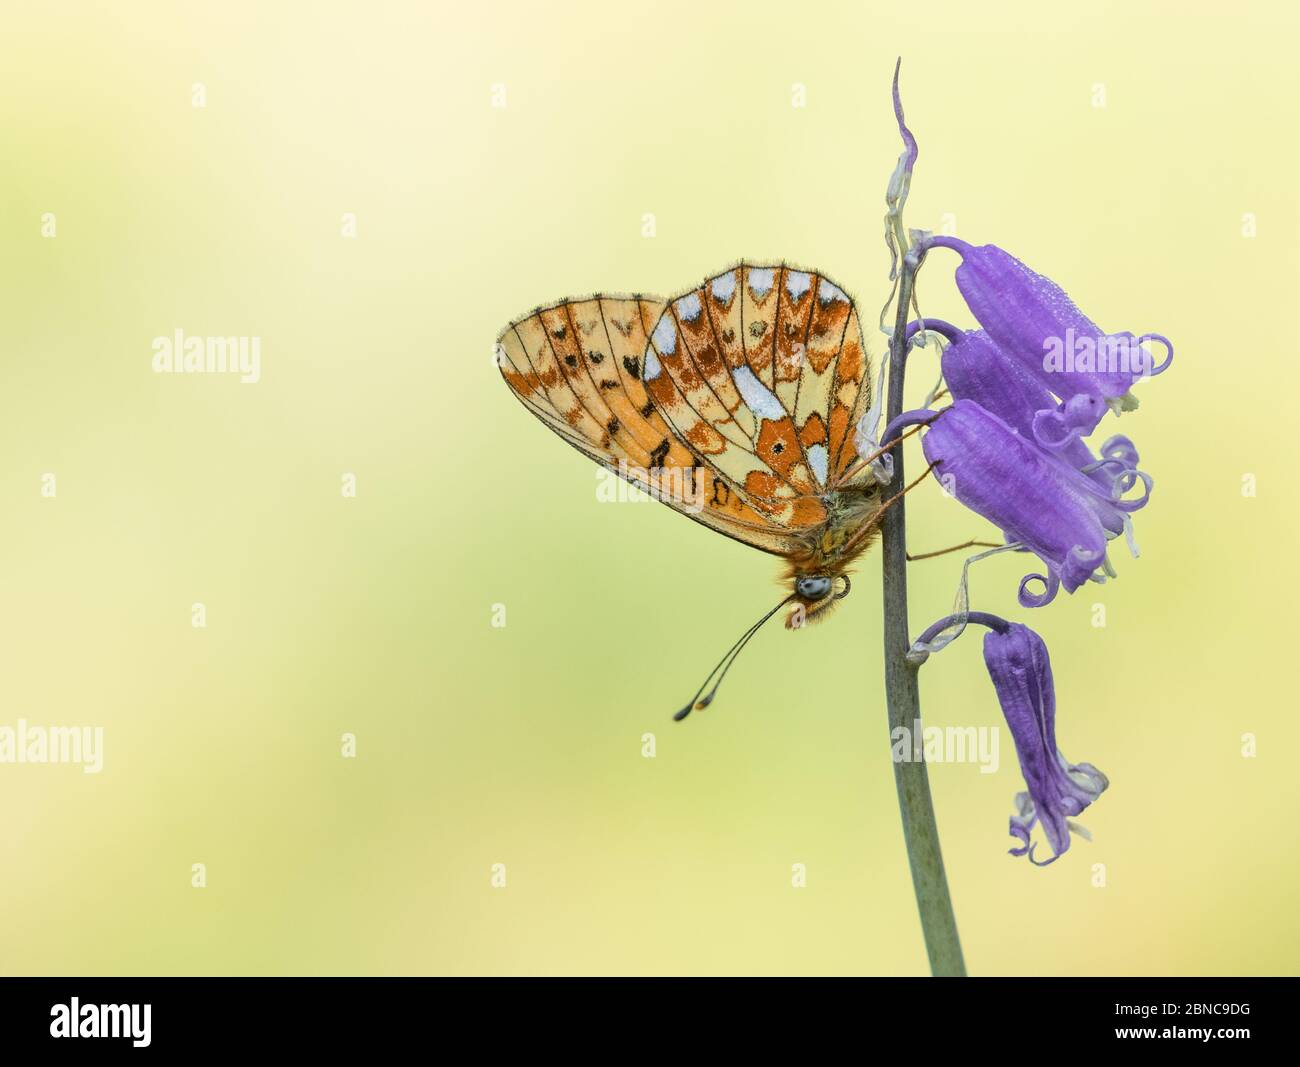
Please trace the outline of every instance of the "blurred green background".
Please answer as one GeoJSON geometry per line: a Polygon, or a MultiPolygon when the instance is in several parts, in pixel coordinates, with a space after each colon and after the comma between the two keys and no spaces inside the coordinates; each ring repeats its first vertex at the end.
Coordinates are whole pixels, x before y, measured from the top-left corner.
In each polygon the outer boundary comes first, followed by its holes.
{"type": "MultiPolygon", "coordinates": [[[[721,651],[774,599],[775,562],[653,505],[598,504],[593,466],[526,415],[492,367],[492,342],[503,324],[539,303],[593,290],[673,293],[739,257],[786,259],[824,270],[858,297],[868,327],[886,294],[881,195],[899,149],[887,88],[900,52],[907,114],[921,145],[908,222],[1002,245],[1061,283],[1107,329],[1160,330],[1177,343],[1177,362],[1123,422],[1158,485],[1136,525],[1143,558],[1115,555],[1121,578],[1027,614],[1013,604],[1024,561],[1001,556],[974,570],[973,601],[1039,628],[1054,651],[1062,751],[1103,768],[1113,786],[1082,820],[1096,836],[1044,871],[1007,856],[1006,821],[1021,780],[1005,731],[998,774],[955,763],[930,772],[969,967],[975,974],[1294,974],[1299,954],[1295,665],[1289,658],[1298,514],[1292,436],[1297,367],[1271,319],[1291,306],[1297,273],[1295,8],[1248,1],[1211,13],[1181,4],[695,4],[255,4],[6,5],[0,69],[0,490],[6,503],[0,576],[1,722],[103,726],[105,769],[0,764],[0,968],[13,973],[924,973],[925,961],[901,840],[883,704],[878,557],[865,559],[851,598],[824,627],[761,632],[712,711],[675,726],[669,719],[721,651]],[[262,381],[151,372],[152,338],[175,331],[262,338],[262,381]]],[[[924,667],[923,704],[929,723],[996,726],[1001,716],[971,636],[924,667]]],[[[929,484],[908,511],[914,552],[989,532],[929,484]]],[[[912,567],[914,631],[948,608],[960,567],[955,556],[912,567]]],[[[922,274],[924,310],[966,323],[946,260],[922,274]]],[[[919,402],[934,378],[923,352],[908,391],[919,402]]]]}

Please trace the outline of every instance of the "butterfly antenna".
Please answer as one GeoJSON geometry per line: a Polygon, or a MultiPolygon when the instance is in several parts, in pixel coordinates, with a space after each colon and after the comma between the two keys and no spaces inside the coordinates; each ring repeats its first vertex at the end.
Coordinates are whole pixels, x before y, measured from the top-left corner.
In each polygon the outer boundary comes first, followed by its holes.
{"type": "Polygon", "coordinates": [[[783,599],[757,622],[747,629],[709,673],[690,701],[673,716],[674,721],[682,721],[692,710],[705,708],[712,702],[721,683],[727,672],[747,643],[769,619],[779,611],[792,599],[792,595],[783,599]],[[716,674],[717,679],[707,696],[701,699],[701,695],[716,674]]]}

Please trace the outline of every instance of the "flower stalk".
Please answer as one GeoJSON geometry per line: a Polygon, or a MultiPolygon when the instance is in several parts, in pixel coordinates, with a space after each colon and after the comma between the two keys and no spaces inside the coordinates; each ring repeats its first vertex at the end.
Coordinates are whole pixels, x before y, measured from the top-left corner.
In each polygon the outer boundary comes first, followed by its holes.
{"type": "MultiPolygon", "coordinates": [[[[943,862],[927,768],[923,758],[912,762],[895,761],[893,765],[913,885],[932,974],[936,976],[965,976],[965,967],[943,862]]],[[[917,669],[907,658],[911,642],[908,618],[905,497],[885,512],[882,529],[885,682],[890,738],[896,728],[912,729],[921,718],[917,669]]],[[[896,307],[896,322],[890,339],[886,423],[892,422],[903,410],[904,371],[908,346],[906,328],[919,260],[912,252],[903,256],[896,307]]],[[[893,447],[893,493],[900,492],[905,482],[902,441],[893,447]]]]}

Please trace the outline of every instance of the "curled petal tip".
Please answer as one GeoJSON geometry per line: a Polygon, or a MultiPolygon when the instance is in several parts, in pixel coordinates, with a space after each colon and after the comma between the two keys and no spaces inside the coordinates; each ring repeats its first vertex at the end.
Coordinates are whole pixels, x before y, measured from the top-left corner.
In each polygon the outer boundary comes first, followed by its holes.
{"type": "Polygon", "coordinates": [[[1045,867],[1056,861],[1064,853],[1055,853],[1049,859],[1042,861],[1036,860],[1035,855],[1036,843],[1030,846],[1028,850],[1028,859],[1030,863],[1037,867],[1045,867]]]}
{"type": "Polygon", "coordinates": [[[1046,576],[1034,573],[1023,576],[1020,583],[1017,596],[1018,602],[1022,607],[1029,608],[1043,607],[1052,602],[1060,589],[1060,579],[1053,573],[1049,572],[1046,576]],[[1031,583],[1038,583],[1042,585],[1042,592],[1034,593],[1029,587],[1031,583]]]}
{"type": "Polygon", "coordinates": [[[1149,371],[1148,375],[1153,377],[1162,373],[1171,365],[1174,355],[1174,347],[1167,337],[1157,333],[1148,333],[1143,335],[1137,340],[1140,345],[1148,341],[1155,341],[1163,345],[1166,350],[1166,355],[1164,360],[1149,371]]]}

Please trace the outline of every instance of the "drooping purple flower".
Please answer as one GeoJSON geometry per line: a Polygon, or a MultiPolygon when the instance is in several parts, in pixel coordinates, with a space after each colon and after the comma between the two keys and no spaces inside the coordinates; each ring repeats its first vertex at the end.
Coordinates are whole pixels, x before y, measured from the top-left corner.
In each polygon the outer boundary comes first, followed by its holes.
{"type": "Polygon", "coordinates": [[[1110,573],[1106,553],[1108,539],[1131,530],[1130,513],[1147,503],[1152,479],[1137,470],[1120,479],[1109,493],[1081,472],[1076,472],[1015,431],[1008,423],[970,399],[961,399],[938,412],[923,410],[904,413],[893,421],[883,435],[889,441],[907,424],[929,423],[921,447],[947,490],[966,506],[993,522],[1010,542],[1018,542],[1041,558],[1048,573],[1026,575],[1020,583],[1019,600],[1024,607],[1039,607],[1051,601],[1061,586],[1071,593],[1102,568],[1110,573]],[[1117,498],[1141,480],[1144,495],[1131,501],[1117,498]],[[1029,592],[1030,582],[1042,583],[1042,593],[1029,592]]]}
{"type": "MultiPolygon", "coordinates": [[[[1159,334],[1106,333],[1082,312],[1056,283],[1030,269],[1022,262],[995,245],[973,246],[957,238],[939,235],[923,238],[921,248],[949,248],[963,257],[954,277],[967,305],[993,342],[1061,400],[1057,419],[1053,419],[1058,436],[1089,434],[1108,408],[1127,411],[1137,404],[1130,391],[1136,381],[1162,372],[1172,360],[1172,344],[1159,334]],[[1158,366],[1147,342],[1163,343],[1168,353],[1158,366]]],[[[1052,432],[1044,424],[1039,436],[1052,432]]]]}
{"type": "Polygon", "coordinates": [[[1055,693],[1049,655],[1041,636],[1022,624],[1004,623],[1005,629],[994,628],[984,637],[984,659],[1014,742],[1027,790],[1016,795],[1016,814],[1010,818],[1010,833],[1020,841],[1019,847],[1009,850],[1012,855],[1028,855],[1029,861],[1041,867],[1052,862],[1070,848],[1070,830],[1080,830],[1068,820],[1079,815],[1108,787],[1108,778],[1091,763],[1070,764],[1057,747],[1055,731],[1055,693]],[[1054,855],[1041,863],[1035,859],[1030,830],[1039,822],[1054,855]]]}
{"type": "MultiPolygon", "coordinates": [[[[1139,456],[1131,441],[1120,434],[1110,438],[1102,445],[1100,461],[1076,432],[1057,435],[1042,434],[1045,420],[1053,425],[1062,418],[1050,391],[994,343],[986,331],[964,331],[942,320],[928,319],[909,324],[909,337],[920,328],[937,333],[950,341],[941,358],[943,378],[954,400],[969,399],[996,415],[1025,438],[1044,446],[1071,469],[1085,473],[1110,496],[1121,481],[1136,472],[1139,456]]],[[[1076,399],[1097,404],[1105,414],[1099,398],[1085,396],[1076,399]]]]}
{"type": "MultiPolygon", "coordinates": [[[[968,612],[959,621],[989,627],[984,642],[984,659],[1013,739],[1027,790],[1015,795],[1016,813],[1010,819],[1010,832],[1021,844],[1009,850],[1012,855],[1026,855],[1038,867],[1051,863],[1069,848],[1071,830],[1087,837],[1087,831],[1068,820],[1082,813],[1109,785],[1106,776],[1090,763],[1071,764],[1058,750],[1055,732],[1055,691],[1049,656],[1043,638],[1027,627],[984,612],[968,612]],[[1040,822],[1054,855],[1041,863],[1035,857],[1030,838],[1033,827],[1040,822]]],[[[959,620],[951,615],[932,624],[913,644],[913,649],[923,648],[959,620]]]]}

